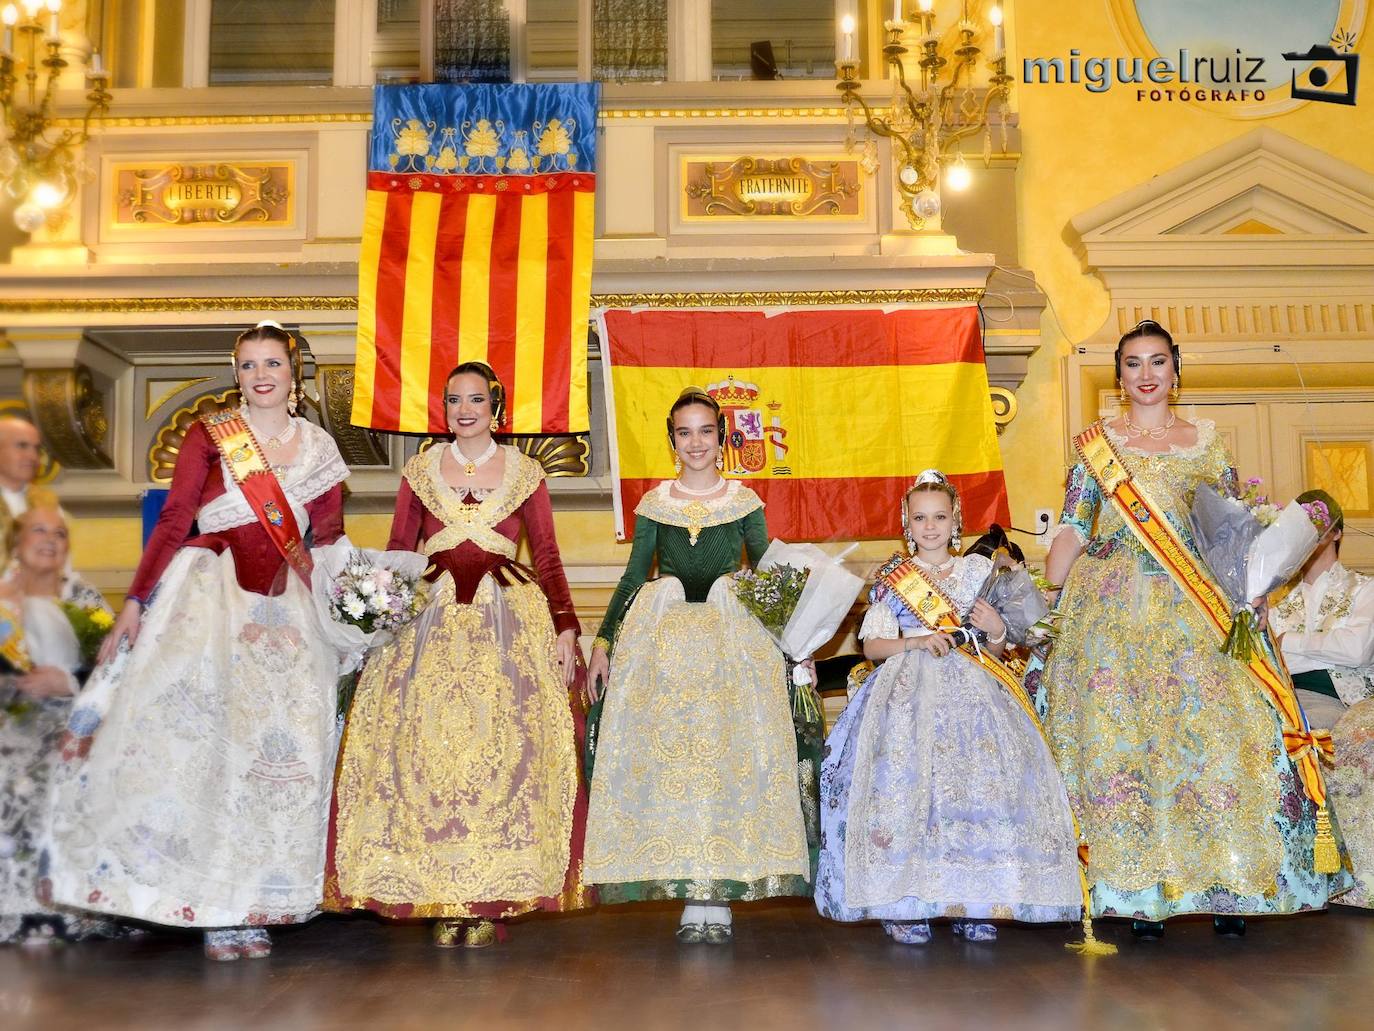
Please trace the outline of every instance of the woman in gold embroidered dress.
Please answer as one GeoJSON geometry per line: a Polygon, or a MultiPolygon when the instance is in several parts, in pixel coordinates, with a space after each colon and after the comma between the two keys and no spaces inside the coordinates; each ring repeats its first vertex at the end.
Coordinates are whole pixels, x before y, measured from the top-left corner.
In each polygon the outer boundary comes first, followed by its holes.
{"type": "Polygon", "coordinates": [[[752,565],[761,558],[769,542],[760,498],[741,482],[724,480],[718,471],[724,430],[719,404],[699,388],[686,388],[671,408],[666,424],[681,474],[646,493],[637,508],[632,552],[593,649],[589,670],[593,685],[608,681],[595,758],[588,826],[586,878],[601,885],[602,900],[686,899],[678,937],[685,942],[725,943],[732,937],[729,900],[809,894],[810,858],[798,784],[798,756],[783,656],[758,622],[743,609],[732,591],[730,576],[740,568],[743,551],[752,565]],[[646,582],[656,561],[660,579],[646,582]]]}
{"type": "Polygon", "coordinates": [[[435,446],[407,462],[388,548],[422,550],[434,560],[432,597],[419,617],[370,658],[359,681],[343,742],[337,778],[326,903],[331,909],[366,908],[394,918],[437,917],[434,942],[442,947],[491,945],[498,937],[495,922],[527,912],[581,908],[592,901],[579,876],[586,802],[578,758],[584,718],[575,616],[557,545],[549,495],[539,463],[491,437],[504,415],[504,390],[488,365],[471,361],[457,367],[447,380],[444,412],[454,443],[435,446]],[[514,562],[522,527],[529,537],[536,573],[514,562]]]}
{"type": "MultiPolygon", "coordinates": [[[[1046,561],[1049,579],[1063,585],[1061,632],[1043,674],[1045,726],[1090,851],[1093,915],[1131,916],[1137,937],[1160,938],[1164,919],[1180,914],[1212,913],[1218,934],[1244,934],[1244,914],[1276,914],[1323,907],[1345,881],[1313,872],[1314,810],[1284,749],[1277,713],[1240,663],[1219,650],[1216,637],[1191,599],[1139,543],[1082,462],[1070,474],[1061,524],[1046,561]]],[[[1101,425],[1139,485],[1156,502],[1185,543],[1192,546],[1188,517],[1195,488],[1204,481],[1235,493],[1233,461],[1211,421],[1186,422],[1172,413],[1169,400],[1179,381],[1180,352],[1163,326],[1147,320],[1123,336],[1116,352],[1117,373],[1128,410],[1101,425]]]]}

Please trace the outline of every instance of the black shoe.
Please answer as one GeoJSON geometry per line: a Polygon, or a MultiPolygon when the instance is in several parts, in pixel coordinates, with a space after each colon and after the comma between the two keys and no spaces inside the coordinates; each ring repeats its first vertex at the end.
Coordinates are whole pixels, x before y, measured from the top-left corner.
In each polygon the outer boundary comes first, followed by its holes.
{"type": "Polygon", "coordinates": [[[1162,921],[1132,920],[1131,931],[1134,937],[1141,940],[1152,941],[1161,939],[1164,935],[1164,925],[1162,921]]]}
{"type": "Polygon", "coordinates": [[[1215,933],[1222,936],[1234,938],[1243,937],[1246,933],[1246,922],[1244,917],[1215,915],[1213,919],[1213,928],[1215,933]]]}

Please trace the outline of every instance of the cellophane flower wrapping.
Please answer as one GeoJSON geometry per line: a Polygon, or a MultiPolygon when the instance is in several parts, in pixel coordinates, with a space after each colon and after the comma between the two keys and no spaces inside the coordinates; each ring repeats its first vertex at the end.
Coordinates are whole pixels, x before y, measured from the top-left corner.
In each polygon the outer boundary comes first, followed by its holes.
{"type": "Polygon", "coordinates": [[[410,551],[384,551],[356,547],[345,537],[330,545],[313,550],[312,589],[326,640],[339,656],[339,675],[346,676],[359,668],[368,650],[379,646],[420,611],[427,597],[421,577],[430,562],[426,556],[410,551]]]}
{"type": "Polygon", "coordinates": [[[1267,527],[1244,501],[1222,495],[1209,484],[1197,487],[1190,516],[1196,550],[1233,608],[1233,625],[1221,650],[1246,662],[1257,648],[1260,632],[1251,602],[1263,597],[1293,576],[1302,567],[1320,538],[1307,512],[1294,501],[1277,512],[1267,527]]]}
{"type": "Polygon", "coordinates": [[[980,591],[980,596],[996,609],[1005,623],[1008,645],[1025,645],[1031,629],[1044,621],[1049,614],[1049,609],[1039,588],[1030,572],[1016,563],[1005,550],[999,549],[992,557],[993,567],[980,591]]]}
{"type": "MultiPolygon", "coordinates": [[[[806,583],[781,632],[772,634],[781,649],[794,663],[801,664],[833,637],[864,587],[864,580],[844,567],[840,560],[852,547],[839,556],[832,556],[814,544],[792,544],[774,539],[757,566],[763,573],[774,567],[784,565],[808,570],[806,583]]],[[[799,664],[793,670],[793,682],[796,687],[794,709],[802,709],[807,718],[819,718],[819,709],[809,673],[799,664]]]]}

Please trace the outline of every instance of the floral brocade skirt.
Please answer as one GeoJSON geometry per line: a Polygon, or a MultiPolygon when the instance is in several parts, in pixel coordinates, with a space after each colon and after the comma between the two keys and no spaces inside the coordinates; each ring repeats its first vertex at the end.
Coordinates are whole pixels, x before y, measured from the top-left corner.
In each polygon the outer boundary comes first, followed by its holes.
{"type": "Polygon", "coordinates": [[[915,650],[882,662],[851,700],[827,739],[821,786],[823,845],[816,887],[816,907],[823,916],[842,921],[873,919],[902,922],[941,917],[1049,922],[1078,920],[1082,911],[1076,836],[1064,788],[1042,735],[1004,686],[960,653],[940,658],[915,650]]]}
{"type": "Polygon", "coordinates": [[[54,771],[46,869],[53,898],[60,903],[167,925],[215,927],[286,923],[308,918],[318,910],[322,889],[327,820],[335,752],[337,656],[322,644],[317,612],[307,587],[291,576],[281,596],[256,595],[239,587],[232,554],[185,547],[171,561],[144,615],[136,645],[96,671],[75,701],[54,771]]]}
{"type": "Polygon", "coordinates": [[[600,884],[602,902],[676,898],[723,900],[810,894],[811,859],[797,771],[815,769],[798,751],[782,655],[756,621],[738,605],[726,577],[716,581],[705,603],[687,603],[681,582],[669,576],[643,586],[628,613],[617,642],[598,735],[588,823],[586,877],[600,884]]]}
{"type": "Polygon", "coordinates": [[[537,910],[577,910],[595,902],[580,875],[586,801],[578,759],[583,717],[578,685],[565,686],[556,656],[555,635],[546,597],[535,582],[500,586],[489,574],[481,581],[471,604],[456,603],[453,582],[447,573],[439,578],[427,609],[369,658],[360,677],[344,734],[337,776],[325,904],[330,909],[366,908],[389,917],[506,918],[537,910]]]}
{"type": "Polygon", "coordinates": [[[1145,572],[1132,549],[1121,547],[1100,558],[1084,553],[1074,565],[1064,589],[1061,628],[1041,678],[1048,736],[1089,848],[1093,914],[1158,920],[1186,913],[1279,914],[1319,908],[1350,884],[1348,874],[1322,875],[1313,870],[1315,812],[1284,749],[1276,711],[1239,662],[1223,653],[1203,616],[1167,574],[1145,572]]]}
{"type": "Polygon", "coordinates": [[[1340,904],[1374,908],[1374,699],[1366,699],[1350,707],[1332,729],[1336,753],[1335,767],[1328,773],[1328,799],[1348,852],[1356,884],[1353,889],[1336,899],[1340,904]]]}

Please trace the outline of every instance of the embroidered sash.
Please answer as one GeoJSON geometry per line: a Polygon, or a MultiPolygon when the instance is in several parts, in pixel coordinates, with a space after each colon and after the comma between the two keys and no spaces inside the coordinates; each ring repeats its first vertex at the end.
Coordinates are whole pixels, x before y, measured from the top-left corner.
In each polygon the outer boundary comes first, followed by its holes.
{"type": "MultiPolygon", "coordinates": [[[[943,588],[923,571],[910,557],[891,569],[881,578],[886,587],[929,629],[936,631],[951,631],[962,625],[955,605],[943,588]]],[[[1005,688],[1020,707],[1048,747],[1048,738],[1020,678],[995,656],[979,652],[970,645],[962,645],[953,651],[987,671],[1005,688]]],[[[1069,812],[1078,846],[1077,853],[1080,890],[1082,894],[1084,942],[1069,945],[1070,950],[1091,955],[1107,955],[1116,953],[1116,947],[1097,941],[1091,923],[1091,895],[1087,874],[1090,856],[1090,847],[1083,837],[1076,816],[1070,807],[1069,812]]]]}
{"type": "Polygon", "coordinates": [[[287,563],[301,578],[306,585],[310,586],[313,562],[305,546],[291,507],[280,482],[271,469],[260,446],[239,411],[231,409],[201,417],[201,421],[224,460],[234,482],[241,490],[248,504],[272,542],[287,563]]]}
{"type": "MultiPolygon", "coordinates": [[[[1074,439],[1075,448],[1101,488],[1140,543],[1193,602],[1214,631],[1219,643],[1227,638],[1232,622],[1232,605],[1206,573],[1200,563],[1159,508],[1134,480],[1126,462],[1097,422],[1074,439]]],[[[1311,730],[1296,698],[1289,675],[1281,660],[1271,657],[1272,648],[1255,649],[1243,667],[1280,715],[1286,752],[1296,768],[1307,796],[1316,804],[1318,837],[1314,851],[1314,870],[1333,873],[1339,866],[1325,806],[1326,791],[1318,757],[1331,749],[1329,732],[1311,730]]]]}

